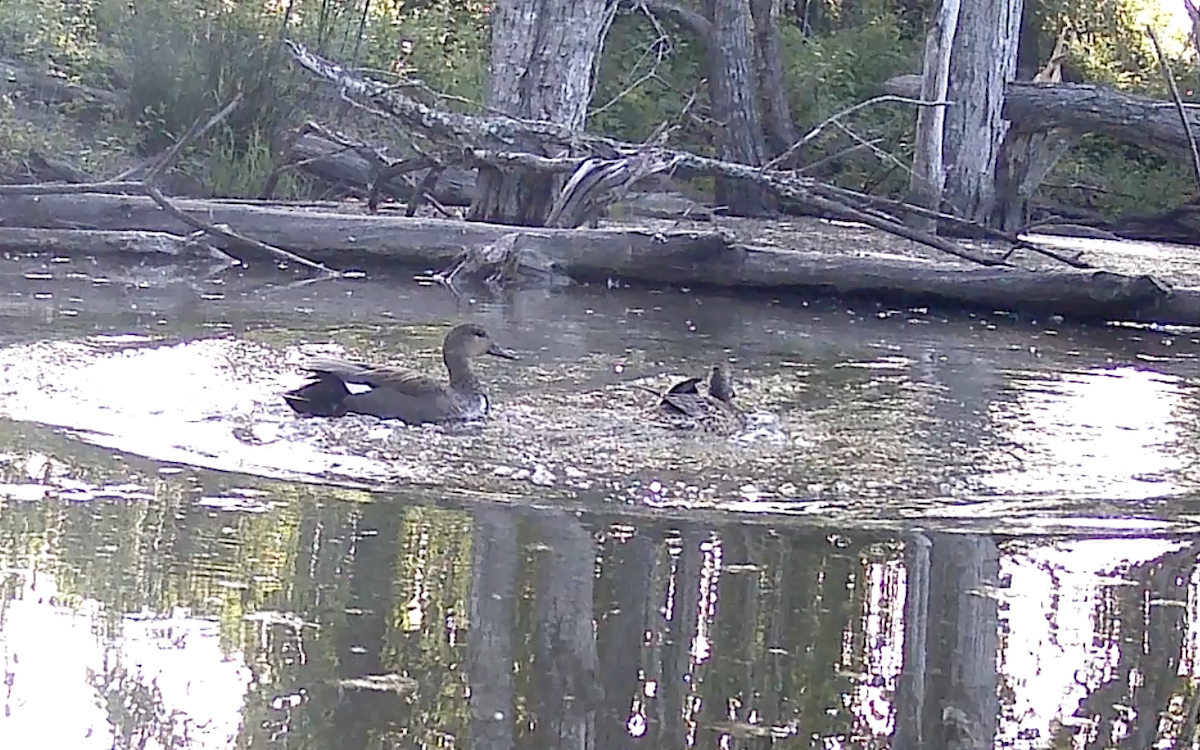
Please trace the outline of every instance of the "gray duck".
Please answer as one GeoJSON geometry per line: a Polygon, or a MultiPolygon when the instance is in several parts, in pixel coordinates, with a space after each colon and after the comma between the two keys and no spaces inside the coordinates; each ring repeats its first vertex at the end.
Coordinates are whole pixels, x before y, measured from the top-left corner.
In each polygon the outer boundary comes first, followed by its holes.
{"type": "Polygon", "coordinates": [[[449,376],[449,383],[444,383],[423,374],[397,368],[331,358],[313,359],[304,366],[313,379],[282,396],[294,411],[303,416],[338,417],[352,413],[399,420],[409,424],[451,422],[482,418],[489,412],[490,402],[470,364],[471,359],[485,354],[512,360],[518,359],[516,355],[494,343],[486,330],[477,324],[465,324],[454,327],[445,337],[443,343],[443,360],[449,376]]]}

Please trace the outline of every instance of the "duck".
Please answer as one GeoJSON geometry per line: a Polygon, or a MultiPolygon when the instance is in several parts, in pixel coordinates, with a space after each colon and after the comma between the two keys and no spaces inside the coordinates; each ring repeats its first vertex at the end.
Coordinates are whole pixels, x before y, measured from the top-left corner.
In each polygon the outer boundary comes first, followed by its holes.
{"type": "Polygon", "coordinates": [[[299,416],[338,417],[353,413],[403,421],[408,424],[456,422],[484,418],[490,410],[490,402],[470,364],[471,359],[485,354],[515,361],[518,355],[497,345],[486,330],[478,324],[469,323],[456,326],[445,335],[442,348],[444,362],[449,378],[447,384],[426,375],[398,368],[332,358],[312,359],[303,366],[311,377],[309,382],[282,395],[285,401],[299,416]]]}
{"type": "Polygon", "coordinates": [[[707,392],[702,391],[703,379],[692,377],[675,384],[661,398],[656,411],[671,427],[679,429],[697,429],[708,432],[730,432],[744,427],[746,423],[745,415],[733,402],[735,391],[731,372],[728,364],[721,362],[713,365],[708,376],[707,392]]]}

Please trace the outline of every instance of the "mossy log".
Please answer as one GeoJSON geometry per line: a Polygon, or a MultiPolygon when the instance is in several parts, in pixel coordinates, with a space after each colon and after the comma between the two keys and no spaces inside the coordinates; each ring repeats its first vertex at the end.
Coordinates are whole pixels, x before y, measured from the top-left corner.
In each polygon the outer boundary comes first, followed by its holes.
{"type": "MultiPolygon", "coordinates": [[[[740,245],[720,231],[654,231],[636,228],[573,229],[521,228],[515,248],[543,254],[577,282],[615,281],[695,287],[704,286],[780,293],[829,294],[906,304],[932,304],[944,307],[1054,314],[1073,319],[1095,321],[1117,320],[1200,325],[1200,290],[1169,290],[1151,278],[1091,270],[1034,271],[1007,266],[982,267],[956,262],[936,262],[900,255],[849,255],[828,247],[828,240],[788,249],[740,245]]],[[[343,213],[199,200],[178,200],[175,205],[183,212],[336,267],[390,263],[433,272],[447,267],[467,248],[494,244],[514,232],[514,227],[474,222],[343,213]]],[[[132,230],[181,234],[189,230],[146,197],[91,194],[9,196],[0,202],[0,221],[8,225],[80,226],[113,231],[132,230]]]]}

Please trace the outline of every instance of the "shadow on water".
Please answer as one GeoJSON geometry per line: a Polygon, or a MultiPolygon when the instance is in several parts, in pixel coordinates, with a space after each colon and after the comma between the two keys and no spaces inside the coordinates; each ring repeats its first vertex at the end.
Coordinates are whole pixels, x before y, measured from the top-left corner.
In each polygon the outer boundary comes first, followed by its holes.
{"type": "Polygon", "coordinates": [[[285,288],[247,276],[203,283],[174,268],[103,266],[18,259],[0,280],[0,450],[0,643],[7,683],[0,747],[235,747],[324,748],[445,747],[1058,747],[1151,747],[1194,732],[1197,647],[1194,334],[1130,329],[1087,330],[997,317],[948,320],[924,311],[756,301],[622,290],[519,295],[499,303],[455,301],[440,290],[367,279],[285,288]],[[521,363],[484,363],[497,414],[474,428],[406,428],[365,420],[297,420],[277,399],[307,352],[349,352],[433,367],[444,321],[472,318],[523,355],[521,363]],[[665,383],[720,356],[737,362],[742,402],[776,420],[735,440],[664,433],[640,418],[647,401],[629,382],[665,383]]]}

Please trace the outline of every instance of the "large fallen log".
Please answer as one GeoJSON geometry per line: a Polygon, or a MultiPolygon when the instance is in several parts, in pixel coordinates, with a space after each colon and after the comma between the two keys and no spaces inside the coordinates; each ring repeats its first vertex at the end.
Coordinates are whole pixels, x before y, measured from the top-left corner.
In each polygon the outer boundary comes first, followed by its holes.
{"type": "MultiPolygon", "coordinates": [[[[865,224],[883,232],[914,241],[984,265],[1005,265],[1004,259],[980,255],[942,237],[916,231],[886,213],[883,202],[905,214],[929,214],[928,209],[879,199],[775,168],[756,167],[647,144],[637,144],[575,130],[556,123],[513,118],[500,115],[475,116],[434,109],[403,94],[399,87],[356,74],[352,69],[326,59],[288,38],[281,43],[298,66],[340,89],[347,100],[365,106],[414,138],[427,139],[432,148],[426,151],[427,157],[436,152],[440,163],[504,170],[515,168],[545,175],[575,171],[588,159],[616,161],[653,151],[656,158],[672,162],[678,176],[710,176],[753,184],[778,200],[812,207],[822,215],[865,224]],[[513,143],[536,144],[540,153],[565,153],[564,157],[542,157],[527,151],[511,151],[513,143]],[[475,144],[474,148],[464,148],[463,144],[475,144]]],[[[939,221],[972,224],[949,216],[937,215],[939,221]]],[[[1014,237],[1003,237],[1003,241],[1020,244],[1014,237]]]]}
{"type": "MultiPolygon", "coordinates": [[[[1004,117],[1028,132],[1046,131],[1059,128],[1081,134],[1104,133],[1120,141],[1137,145],[1171,158],[1190,158],[1188,137],[1173,103],[1166,101],[1122,93],[1105,87],[1087,84],[1011,82],[1005,86],[1004,117]]],[[[917,96],[920,92],[921,76],[908,74],[894,77],[884,83],[884,91],[900,96],[917,96]]],[[[1185,110],[1192,128],[1200,132],[1200,109],[1190,108],[1185,110]]]]}
{"type": "Polygon", "coordinates": [[[124,94],[73,83],[64,78],[55,76],[32,70],[20,62],[9,59],[0,59],[0,82],[6,84],[2,88],[14,87],[24,89],[38,101],[49,104],[56,104],[80,102],[96,102],[114,109],[125,108],[127,99],[124,94]]]}
{"type": "MultiPolygon", "coordinates": [[[[354,151],[313,133],[302,133],[289,143],[289,155],[305,171],[323,180],[353,189],[365,196],[369,191],[375,172],[370,162],[354,151]]],[[[439,203],[449,206],[468,206],[472,200],[475,182],[474,172],[462,169],[448,169],[440,175],[430,192],[439,203]]],[[[413,191],[413,185],[398,177],[387,181],[385,192],[406,201],[413,191]]],[[[428,170],[414,172],[406,177],[419,183],[428,170]]]]}
{"type": "MultiPolygon", "coordinates": [[[[544,254],[575,281],[618,281],[770,291],[813,292],[960,308],[1055,314],[1078,320],[1117,320],[1200,325],[1200,290],[1166,290],[1151,278],[1098,271],[1035,271],[1011,267],[988,268],[895,255],[848,255],[838,248],[822,253],[821,248],[832,244],[830,237],[814,237],[806,247],[784,249],[735,245],[725,233],[714,231],[652,231],[641,229],[572,229],[524,228],[516,231],[515,248],[544,254]]],[[[365,215],[182,199],[175,206],[187,214],[345,268],[348,264],[381,261],[435,271],[458,259],[465,248],[495,244],[514,232],[514,227],[448,220],[365,215]]],[[[68,224],[106,230],[136,230],[182,233],[188,228],[143,196],[77,194],[73,195],[9,196],[0,202],[0,223],[30,225],[40,218],[52,226],[68,224]]]]}
{"type": "MultiPolygon", "coordinates": [[[[192,199],[174,200],[175,207],[186,214],[312,258],[342,265],[378,260],[435,270],[458,258],[465,248],[494,244],[515,230],[511,226],[451,220],[287,209],[275,206],[192,199]]],[[[673,257],[676,253],[708,252],[713,247],[728,247],[729,237],[715,230],[661,233],[637,230],[521,229],[526,246],[553,258],[578,257],[577,268],[567,270],[573,275],[583,273],[620,275],[625,267],[636,268],[635,258],[673,257]]],[[[190,229],[144,196],[87,194],[8,196],[0,200],[0,223],[30,227],[83,227],[93,229],[184,233],[190,229]]],[[[215,236],[211,241],[218,247],[229,247],[215,236]]]]}

